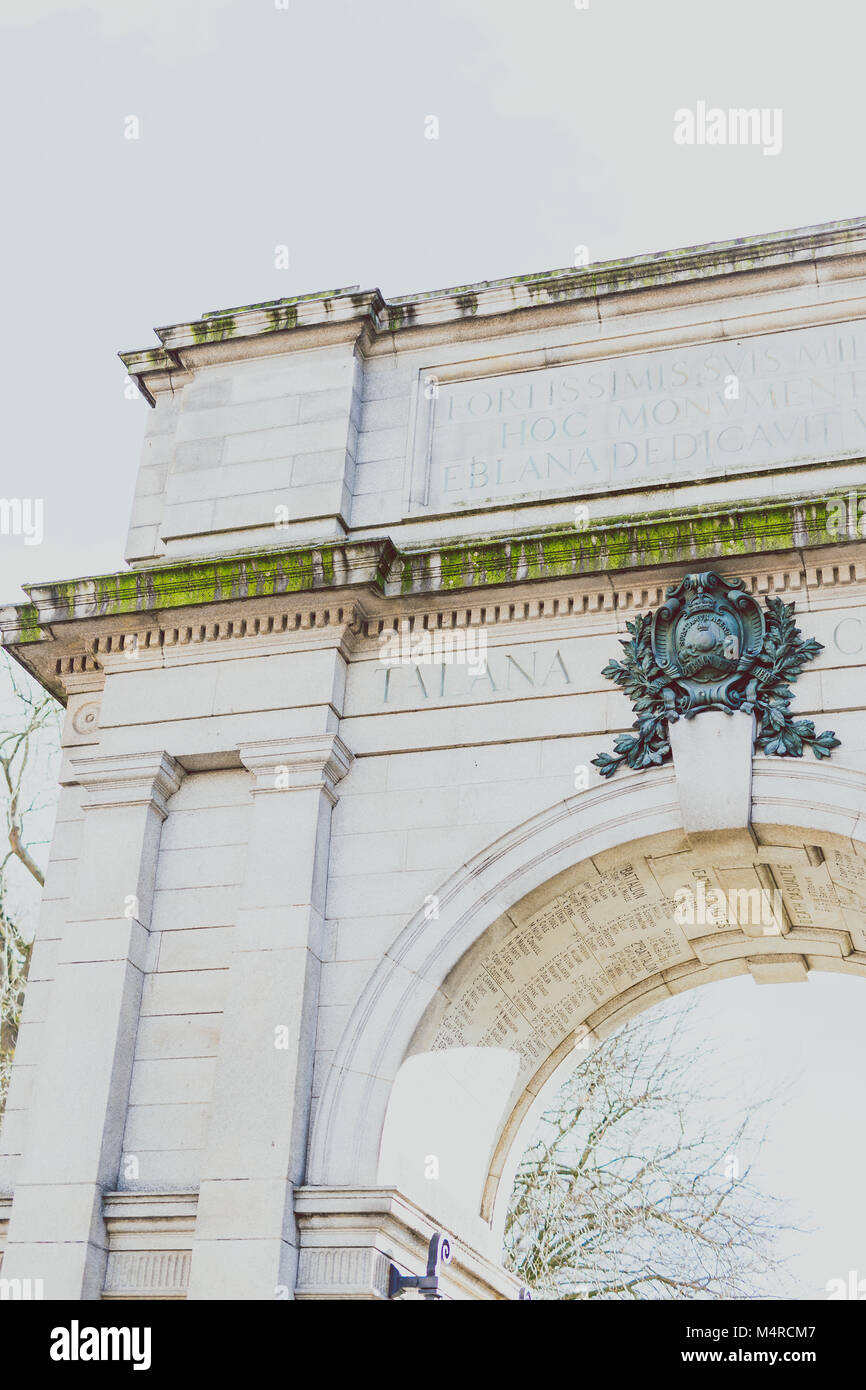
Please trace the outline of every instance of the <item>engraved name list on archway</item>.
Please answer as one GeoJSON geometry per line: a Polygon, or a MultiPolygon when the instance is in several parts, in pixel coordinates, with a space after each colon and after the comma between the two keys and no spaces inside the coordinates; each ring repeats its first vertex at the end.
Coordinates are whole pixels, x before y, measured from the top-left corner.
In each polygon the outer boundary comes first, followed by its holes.
{"type": "Polygon", "coordinates": [[[861,454],[866,447],[866,323],[818,327],[458,381],[439,379],[418,394],[413,503],[437,510],[486,505],[501,499],[610,491],[696,477],[717,476],[861,454]]]}
{"type": "Polygon", "coordinates": [[[521,924],[508,931],[465,980],[454,979],[454,993],[431,1044],[433,1050],[469,1046],[511,1048],[520,1055],[520,1076],[532,1073],[578,1022],[623,990],[664,969],[694,957],[683,930],[673,922],[675,902],[662,894],[643,864],[639,860],[592,879],[584,868],[585,880],[553,898],[521,924]]]}
{"type": "MultiPolygon", "coordinates": [[[[443,990],[449,1000],[430,1043],[430,1050],[488,1047],[510,1049],[520,1056],[518,1082],[525,1082],[569,1034],[600,1008],[628,989],[668,969],[697,959],[693,940],[726,932],[721,959],[753,952],[756,937],[778,939],[787,951],[794,945],[780,938],[779,913],[762,915],[760,882],[751,865],[696,863],[688,852],[649,860],[639,855],[604,873],[585,863],[574,869],[575,882],[523,916],[515,908],[492,929],[491,947],[462,968],[458,965],[443,990]],[[676,894],[703,881],[712,898],[713,908],[679,916],[676,894]]],[[[820,864],[812,862],[816,850],[801,846],[761,846],[753,860],[767,871],[784,905],[788,930],[811,929],[819,934],[810,944],[824,954],[848,956],[866,949],[866,857],[827,844],[820,864]]]]}

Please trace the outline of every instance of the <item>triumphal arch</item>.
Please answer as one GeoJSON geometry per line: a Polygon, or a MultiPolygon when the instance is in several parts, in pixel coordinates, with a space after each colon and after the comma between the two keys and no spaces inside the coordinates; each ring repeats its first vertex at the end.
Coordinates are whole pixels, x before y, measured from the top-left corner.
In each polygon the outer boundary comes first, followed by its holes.
{"type": "Polygon", "coordinates": [[[5,1279],[42,1279],[47,1298],[387,1298],[390,1269],[421,1276],[432,1235],[451,1241],[440,1292],[451,1298],[514,1299],[520,1291],[500,1262],[500,1230],[514,1167],[545,1098],[589,1046],[633,1013],[696,985],[749,973],[756,982],[805,983],[813,970],[866,976],[866,221],[856,221],[391,299],[354,287],[218,312],[158,331],[158,345],[122,357],[150,408],[123,572],[30,586],[25,604],[3,610],[3,639],[11,654],[67,706],[58,812],[2,1140],[0,1216],[5,1279]]]}

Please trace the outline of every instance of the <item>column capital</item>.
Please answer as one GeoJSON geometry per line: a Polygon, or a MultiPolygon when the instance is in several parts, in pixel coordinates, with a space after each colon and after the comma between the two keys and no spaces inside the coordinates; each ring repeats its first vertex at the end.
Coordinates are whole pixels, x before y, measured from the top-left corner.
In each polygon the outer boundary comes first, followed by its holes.
{"type": "Polygon", "coordinates": [[[336,785],[347,773],[353,760],[353,754],[338,734],[316,734],[287,738],[251,742],[238,749],[242,764],[256,776],[255,793],[294,790],[322,789],[332,803],[336,802],[336,785]]]}
{"type": "Polygon", "coordinates": [[[179,787],[185,771],[171,755],[162,750],[106,755],[69,755],[70,776],[63,780],[84,786],[89,794],[87,809],[151,804],[163,819],[168,813],[167,802],[179,787]]]}

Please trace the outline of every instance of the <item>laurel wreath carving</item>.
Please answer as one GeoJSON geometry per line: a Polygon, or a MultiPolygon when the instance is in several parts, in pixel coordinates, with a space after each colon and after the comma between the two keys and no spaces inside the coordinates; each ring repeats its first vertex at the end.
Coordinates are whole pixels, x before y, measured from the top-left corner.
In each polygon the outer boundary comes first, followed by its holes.
{"type": "MultiPolygon", "coordinates": [[[[765,637],[761,652],[755,657],[751,677],[755,684],[754,700],[745,700],[736,708],[755,715],[757,727],[755,747],[773,755],[800,757],[808,746],[819,760],[830,756],[831,750],[841,745],[832,730],[816,734],[813,720],[793,718],[788,707],[795,696],[788,685],[800,675],[805,665],[823,651],[823,645],[813,638],[804,639],[793,618],[795,605],[772,597],[765,600],[765,637]]],[[[607,663],[601,674],[616,683],[630,698],[637,717],[632,726],[638,733],[620,735],[614,743],[614,755],[602,752],[591,761],[603,777],[612,777],[622,765],[637,770],[664,763],[671,757],[668,729],[669,712],[662,693],[673,686],[670,675],[659,669],[652,651],[650,636],[653,615],[649,612],[626,624],[631,637],[621,641],[625,659],[607,663]]],[[[687,694],[675,691],[674,708],[677,716],[688,706],[687,694]]]]}

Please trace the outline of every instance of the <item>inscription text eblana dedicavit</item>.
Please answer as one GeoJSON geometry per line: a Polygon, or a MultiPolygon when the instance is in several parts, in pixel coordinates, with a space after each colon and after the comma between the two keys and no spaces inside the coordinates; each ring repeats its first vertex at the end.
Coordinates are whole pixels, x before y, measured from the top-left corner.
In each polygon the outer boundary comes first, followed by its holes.
{"type": "Polygon", "coordinates": [[[866,447],[866,323],[792,331],[455,382],[439,381],[432,393],[420,397],[419,437],[428,440],[426,506],[439,510],[484,505],[501,499],[603,491],[860,454],[866,447]]]}

